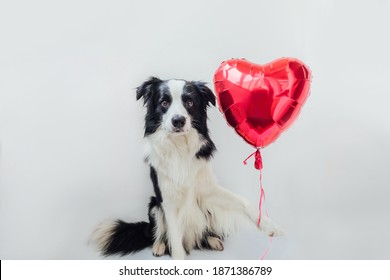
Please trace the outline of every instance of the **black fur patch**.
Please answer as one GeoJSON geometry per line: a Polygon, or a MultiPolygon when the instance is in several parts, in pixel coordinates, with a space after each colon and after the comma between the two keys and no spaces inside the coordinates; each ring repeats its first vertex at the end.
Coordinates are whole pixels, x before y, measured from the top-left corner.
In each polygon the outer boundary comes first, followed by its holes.
{"type": "Polygon", "coordinates": [[[164,108],[158,105],[160,100],[163,96],[163,92],[161,86],[164,82],[158,78],[152,77],[137,88],[137,97],[136,95],[137,100],[143,97],[144,106],[148,109],[145,118],[145,131],[144,135],[146,136],[154,133],[161,124],[162,116],[165,112],[164,108]]]}
{"type": "Polygon", "coordinates": [[[196,157],[199,159],[204,159],[209,160],[213,155],[213,154],[216,150],[215,144],[210,140],[208,140],[200,149],[196,154],[196,157]]]}
{"type": "Polygon", "coordinates": [[[106,245],[102,253],[107,256],[117,254],[124,255],[136,252],[141,250],[152,245],[153,243],[153,237],[151,228],[150,224],[146,222],[128,223],[124,222],[120,220],[117,220],[111,236],[109,241],[106,245]]]}
{"type": "Polygon", "coordinates": [[[155,170],[151,165],[150,167],[150,175],[153,185],[154,190],[156,197],[155,199],[156,205],[160,205],[163,201],[163,200],[160,188],[158,183],[158,179],[157,174],[155,170]]]}

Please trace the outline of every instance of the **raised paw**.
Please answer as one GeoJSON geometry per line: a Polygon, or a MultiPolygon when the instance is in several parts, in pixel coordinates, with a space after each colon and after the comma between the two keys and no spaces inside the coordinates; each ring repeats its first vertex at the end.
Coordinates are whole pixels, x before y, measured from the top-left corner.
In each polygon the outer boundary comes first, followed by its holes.
{"type": "Polygon", "coordinates": [[[285,232],[281,226],[274,222],[269,218],[266,216],[262,216],[260,226],[260,230],[261,230],[266,234],[269,236],[278,237],[284,236],[285,234],[285,232]]]}

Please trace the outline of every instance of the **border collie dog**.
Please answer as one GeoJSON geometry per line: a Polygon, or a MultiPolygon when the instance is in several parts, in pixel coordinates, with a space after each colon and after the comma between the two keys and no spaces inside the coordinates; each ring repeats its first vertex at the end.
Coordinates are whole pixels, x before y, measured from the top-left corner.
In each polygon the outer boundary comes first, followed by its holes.
{"type": "MultiPolygon", "coordinates": [[[[220,186],[213,173],[210,162],[216,148],[209,135],[207,124],[207,109],[210,104],[215,106],[215,96],[205,83],[175,79],[163,81],[153,76],[137,88],[137,100],[142,98],[147,111],[145,119],[146,161],[150,168],[150,175],[155,194],[151,199],[149,205],[149,222],[127,223],[119,220],[99,225],[91,237],[104,256],[115,254],[126,255],[152,246],[153,255],[158,256],[169,254],[175,259],[183,259],[193,249],[202,249],[223,250],[223,239],[235,228],[235,220],[245,215],[257,226],[258,210],[246,200],[220,186]]],[[[261,216],[260,229],[270,236],[282,235],[282,229],[266,216],[261,216]]]]}

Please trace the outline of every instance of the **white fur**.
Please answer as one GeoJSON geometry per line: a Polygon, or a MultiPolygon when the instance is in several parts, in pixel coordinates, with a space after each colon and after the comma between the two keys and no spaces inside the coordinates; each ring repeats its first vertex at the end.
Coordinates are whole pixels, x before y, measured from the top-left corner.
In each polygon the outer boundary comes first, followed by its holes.
{"type": "MultiPolygon", "coordinates": [[[[258,213],[256,208],[250,205],[248,201],[221,187],[218,183],[214,175],[209,161],[196,158],[196,154],[201,147],[204,141],[195,128],[191,127],[189,117],[184,108],[181,101],[181,94],[184,84],[179,81],[173,81],[168,84],[173,97],[172,103],[163,120],[163,125],[154,133],[146,137],[146,157],[148,161],[156,170],[159,184],[163,199],[162,205],[164,218],[155,213],[157,228],[155,235],[156,239],[153,249],[154,255],[161,255],[166,246],[161,244],[161,234],[166,230],[168,243],[173,259],[184,259],[187,251],[193,249],[201,239],[205,230],[210,230],[221,236],[226,236],[235,229],[235,219],[243,214],[257,225],[258,213]],[[171,130],[166,128],[175,114],[180,114],[185,116],[189,125],[185,132],[180,134],[171,132],[171,130]]],[[[267,217],[262,217],[260,228],[269,235],[282,235],[283,231],[267,217]]],[[[213,248],[222,250],[223,246],[221,241],[217,238],[208,238],[209,245],[213,248]]]]}
{"type": "Polygon", "coordinates": [[[185,118],[186,122],[183,128],[183,133],[188,133],[191,126],[190,117],[181,100],[181,96],[185,85],[185,82],[181,80],[171,80],[166,82],[172,97],[172,101],[170,106],[167,112],[163,115],[162,126],[165,130],[169,132],[173,132],[174,128],[172,124],[172,118],[175,116],[182,116],[185,118]]]}
{"type": "Polygon", "coordinates": [[[89,243],[94,244],[101,251],[102,251],[108,242],[111,236],[115,229],[115,222],[111,221],[110,219],[99,224],[91,235],[89,241],[89,243]]]}
{"type": "Polygon", "coordinates": [[[166,247],[164,239],[164,235],[167,230],[166,225],[166,220],[164,215],[163,212],[157,210],[157,208],[153,208],[151,213],[154,217],[156,222],[156,226],[154,234],[155,239],[152,250],[153,251],[153,255],[157,256],[161,256],[165,253],[165,249],[166,247]]]}

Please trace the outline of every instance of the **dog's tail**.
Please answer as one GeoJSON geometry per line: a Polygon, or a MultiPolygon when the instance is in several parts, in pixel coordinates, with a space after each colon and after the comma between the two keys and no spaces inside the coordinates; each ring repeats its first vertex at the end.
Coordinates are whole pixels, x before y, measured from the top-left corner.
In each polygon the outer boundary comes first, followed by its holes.
{"type": "Polygon", "coordinates": [[[90,241],[95,244],[104,256],[119,254],[123,256],[124,255],[136,252],[151,246],[153,243],[153,229],[150,223],[145,222],[127,223],[120,220],[112,221],[101,223],[92,234],[90,241]]]}

